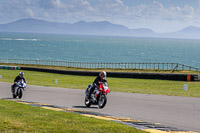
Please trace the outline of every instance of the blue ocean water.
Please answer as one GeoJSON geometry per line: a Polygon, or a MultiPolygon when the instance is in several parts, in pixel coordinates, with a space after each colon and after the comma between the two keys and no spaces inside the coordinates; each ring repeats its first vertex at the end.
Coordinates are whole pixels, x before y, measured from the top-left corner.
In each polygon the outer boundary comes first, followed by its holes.
{"type": "Polygon", "coordinates": [[[45,34],[15,33],[0,33],[0,58],[13,59],[30,59],[53,60],[57,60],[79,62],[134,62],[138,62],[173,63],[178,63],[200,68],[200,40],[176,39],[169,39],[147,38],[122,37],[102,36],[94,36],[72,35],[45,34]]]}

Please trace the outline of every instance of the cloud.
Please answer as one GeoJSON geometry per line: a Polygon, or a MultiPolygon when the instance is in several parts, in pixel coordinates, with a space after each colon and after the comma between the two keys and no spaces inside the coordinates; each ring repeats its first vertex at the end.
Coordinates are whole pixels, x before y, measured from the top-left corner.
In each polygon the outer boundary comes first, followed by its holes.
{"type": "Polygon", "coordinates": [[[58,9],[61,8],[65,8],[65,4],[61,3],[61,1],[59,0],[51,0],[52,5],[58,9]]]}
{"type": "Polygon", "coordinates": [[[197,1],[198,8],[193,7],[189,4],[179,5],[181,6],[173,5],[166,6],[162,1],[156,0],[152,1],[148,1],[148,3],[141,3],[133,5],[125,5],[123,0],[69,0],[67,1],[57,0],[9,0],[7,1],[0,1],[0,23],[5,23],[13,21],[24,18],[33,17],[38,19],[42,19],[50,21],[63,22],[73,23],[81,20],[88,21],[109,21],[113,23],[122,24],[127,26],[130,28],[150,28],[156,31],[161,32],[166,31],[172,29],[179,29],[184,26],[193,25],[200,26],[200,0],[197,1]]]}
{"type": "Polygon", "coordinates": [[[34,13],[31,9],[27,8],[26,8],[25,12],[26,12],[28,16],[33,17],[36,15],[34,13]]]}
{"type": "Polygon", "coordinates": [[[128,24],[128,20],[130,22],[134,22],[136,27],[144,26],[148,28],[152,28],[152,29],[157,31],[158,32],[175,31],[190,25],[196,25],[199,20],[198,20],[194,18],[199,18],[199,11],[193,7],[189,5],[185,5],[180,7],[178,6],[169,6],[167,7],[165,6],[161,3],[157,1],[152,2],[152,3],[147,5],[143,4],[135,6],[136,7],[128,7],[131,11],[131,8],[132,8],[133,13],[126,18],[133,17],[133,20],[129,19],[122,23],[125,23],[131,27],[135,28],[134,27],[133,25],[128,24]]]}

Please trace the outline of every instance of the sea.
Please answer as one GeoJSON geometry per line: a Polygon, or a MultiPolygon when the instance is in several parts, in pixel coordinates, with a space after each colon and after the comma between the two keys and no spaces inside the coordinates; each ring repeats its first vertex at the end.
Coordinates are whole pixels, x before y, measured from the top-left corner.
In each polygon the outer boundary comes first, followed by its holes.
{"type": "Polygon", "coordinates": [[[45,60],[65,61],[74,62],[92,62],[115,63],[125,62],[134,63],[178,63],[198,68],[200,68],[200,40],[184,39],[177,39],[155,38],[146,38],[130,37],[108,36],[77,35],[46,34],[26,33],[12,33],[0,32],[0,58],[7,59],[22,59],[45,60]]]}

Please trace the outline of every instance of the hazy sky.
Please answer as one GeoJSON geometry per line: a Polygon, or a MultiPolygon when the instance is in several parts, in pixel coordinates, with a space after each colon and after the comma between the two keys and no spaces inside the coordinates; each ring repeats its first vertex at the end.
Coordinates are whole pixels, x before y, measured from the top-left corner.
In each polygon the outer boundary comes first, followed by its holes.
{"type": "Polygon", "coordinates": [[[89,22],[92,21],[110,21],[111,23],[120,24],[124,25],[131,29],[140,28],[147,28],[151,29],[156,32],[169,32],[179,30],[186,27],[191,25],[200,27],[200,0],[0,0],[0,24],[6,23],[25,18],[33,18],[45,20],[50,21],[68,23],[73,23],[81,20],[89,22]]]}

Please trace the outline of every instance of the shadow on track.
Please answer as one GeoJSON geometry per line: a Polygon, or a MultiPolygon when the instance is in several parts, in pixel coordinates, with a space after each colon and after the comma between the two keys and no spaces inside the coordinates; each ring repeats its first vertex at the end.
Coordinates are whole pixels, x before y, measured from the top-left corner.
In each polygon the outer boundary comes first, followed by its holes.
{"type": "Polygon", "coordinates": [[[98,109],[98,107],[93,107],[81,106],[73,106],[73,108],[89,108],[98,109]]]}
{"type": "Polygon", "coordinates": [[[7,98],[0,98],[6,100],[16,99],[18,98],[14,98],[11,97],[7,98]]]}

